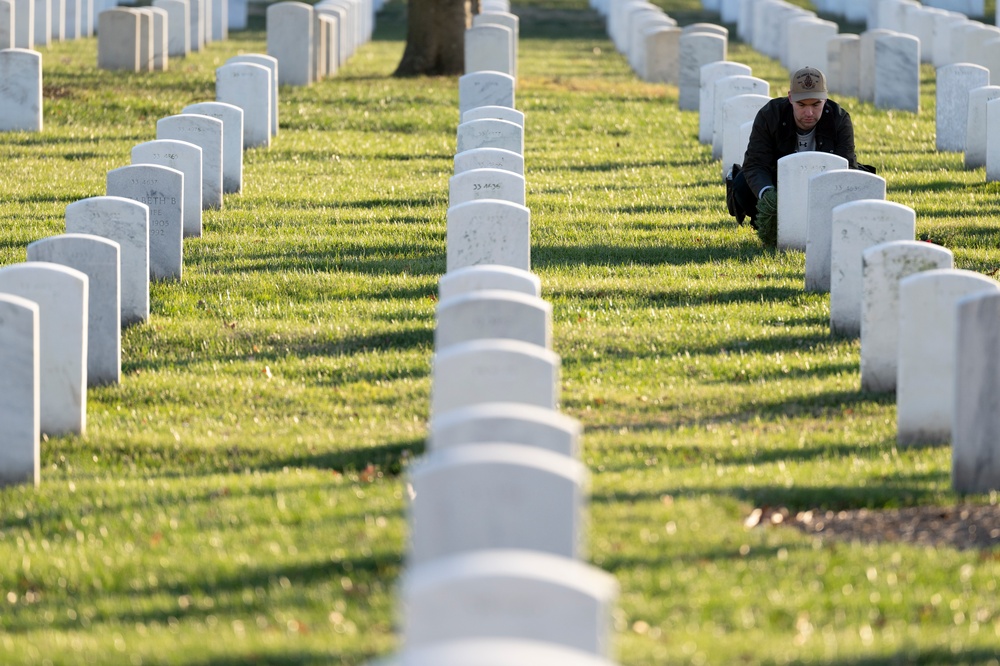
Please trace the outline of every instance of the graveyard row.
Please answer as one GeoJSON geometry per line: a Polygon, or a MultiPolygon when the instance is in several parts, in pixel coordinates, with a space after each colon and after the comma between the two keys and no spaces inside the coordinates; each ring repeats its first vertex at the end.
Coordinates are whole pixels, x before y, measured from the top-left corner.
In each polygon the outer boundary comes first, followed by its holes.
{"type": "Polygon", "coordinates": [[[466,73],[459,81],[459,124],[447,216],[447,273],[439,279],[427,454],[410,469],[410,531],[407,564],[400,587],[403,648],[398,655],[380,663],[435,666],[467,664],[610,664],[612,626],[611,615],[618,593],[614,578],[582,562],[587,474],[579,459],[581,424],[559,412],[560,359],[552,350],[552,306],[540,297],[541,281],[530,271],[530,211],[525,207],[524,116],[515,106],[517,16],[485,7],[465,36],[466,73]]]}
{"type": "MultiPolygon", "coordinates": [[[[783,250],[805,251],[805,290],[830,293],[830,328],[833,335],[861,338],[861,388],[867,391],[896,391],[898,440],[901,447],[952,442],[952,484],[958,492],[984,492],[1000,489],[1000,468],[991,434],[1000,428],[1000,420],[978,405],[996,393],[997,381],[991,371],[970,372],[981,357],[992,358],[1000,349],[990,333],[996,326],[985,321],[1000,283],[984,275],[954,269],[950,250],[915,241],[916,217],[914,209],[886,200],[886,181],[878,175],[848,168],[845,158],[821,152],[791,154],[778,161],[777,245],[783,250]]],[[[663,11],[640,0],[629,0],[610,5],[607,21],[609,35],[640,75],[658,72],[663,81],[679,85],[679,109],[699,111],[699,142],[712,145],[713,158],[721,160],[720,176],[724,179],[741,163],[757,111],[771,99],[768,82],[752,76],[749,66],[727,61],[728,29],[700,22],[681,29],[663,11]],[[672,48],[658,52],[659,37],[669,36],[672,48]]],[[[879,54],[900,44],[918,55],[920,42],[915,37],[870,30],[852,42],[834,41],[837,26],[780,0],[740,3],[740,33],[755,36],[754,47],[778,58],[791,70],[808,65],[825,32],[829,44],[860,46],[860,67],[834,67],[834,80],[853,90],[891,86],[893,99],[918,99],[919,57],[879,54]],[[846,83],[850,71],[862,82],[846,83]]],[[[945,64],[937,70],[937,149],[962,150],[975,132],[994,136],[996,158],[1000,161],[1000,131],[987,133],[989,113],[1000,123],[1000,104],[982,101],[996,95],[988,85],[990,71],[979,64],[945,64]]],[[[913,7],[901,0],[881,0],[872,4],[873,17],[884,17],[890,8],[913,7]]],[[[918,104],[905,103],[901,107],[918,113],[918,104]]],[[[941,33],[961,42],[950,30],[941,33]]]]}

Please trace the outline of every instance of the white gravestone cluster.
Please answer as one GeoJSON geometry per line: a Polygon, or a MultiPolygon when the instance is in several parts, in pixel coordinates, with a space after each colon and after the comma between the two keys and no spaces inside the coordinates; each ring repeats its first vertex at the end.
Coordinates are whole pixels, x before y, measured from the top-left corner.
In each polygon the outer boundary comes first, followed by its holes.
{"type": "Polygon", "coordinates": [[[513,110],[512,76],[504,72],[476,71],[464,75],[459,104],[464,110],[457,133],[456,174],[450,182],[447,239],[447,268],[439,283],[427,453],[410,470],[409,547],[399,592],[402,645],[398,653],[379,662],[382,666],[468,664],[588,664],[611,666],[612,612],[619,588],[612,576],[583,562],[587,471],[579,459],[582,425],[559,411],[560,359],[552,350],[552,306],[541,297],[541,280],[530,271],[529,210],[524,206],[523,115],[513,110]]]}
{"type": "Polygon", "coordinates": [[[371,40],[374,24],[374,14],[382,6],[380,0],[321,0],[314,5],[295,1],[285,1],[269,4],[266,11],[267,54],[277,60],[277,75],[280,85],[306,86],[335,74],[360,47],[371,40]]]}
{"type": "Polygon", "coordinates": [[[223,194],[241,191],[245,128],[244,114],[253,119],[255,132],[270,136],[278,129],[271,123],[276,93],[276,61],[266,55],[246,55],[221,67],[246,67],[263,74],[260,87],[216,86],[229,102],[213,101],[189,105],[179,114],[157,120],[156,138],[132,147],[130,163],[107,172],[106,193],[73,202],[65,208],[66,233],[37,240],[27,246],[27,261],[0,268],[0,388],[0,425],[8,435],[0,448],[0,483],[39,483],[38,452],[40,437],[86,433],[86,387],[121,382],[121,329],[150,319],[150,280],[179,281],[183,276],[183,240],[202,236],[202,210],[223,207],[223,194]]]}
{"type": "MultiPolygon", "coordinates": [[[[139,72],[168,70],[169,57],[184,57],[191,53],[202,51],[207,44],[228,39],[230,29],[242,30],[247,27],[247,0],[152,0],[148,6],[119,6],[117,0],[82,0],[82,4],[66,1],[62,27],[65,38],[98,34],[98,68],[139,72]],[[92,17],[84,20],[84,24],[94,23],[85,30],[81,29],[79,16],[92,17]]],[[[54,22],[52,32],[56,35],[56,26],[54,22]]]]}

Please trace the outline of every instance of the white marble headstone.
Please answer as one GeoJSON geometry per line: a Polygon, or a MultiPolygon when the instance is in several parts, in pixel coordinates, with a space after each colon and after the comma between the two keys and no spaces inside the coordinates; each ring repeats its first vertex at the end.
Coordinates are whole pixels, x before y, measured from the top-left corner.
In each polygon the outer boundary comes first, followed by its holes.
{"type": "Polygon", "coordinates": [[[461,119],[466,111],[479,106],[498,106],[515,107],[515,81],[513,76],[499,72],[475,72],[459,77],[459,114],[461,119]]]}
{"type": "Polygon", "coordinates": [[[734,164],[742,164],[746,153],[749,134],[745,138],[740,128],[746,123],[752,124],[761,108],[770,102],[771,98],[765,95],[753,94],[744,94],[731,97],[723,101],[721,109],[721,122],[722,138],[721,149],[722,167],[719,178],[723,180],[734,164]]]}
{"type": "Polygon", "coordinates": [[[4,438],[0,443],[0,487],[25,483],[37,486],[40,480],[40,422],[39,305],[33,301],[0,291],[0,375],[5,378],[0,384],[0,421],[3,425],[4,438]]]}
{"type": "Polygon", "coordinates": [[[832,236],[832,214],[835,207],[844,203],[865,199],[885,199],[886,183],[880,176],[856,170],[830,170],[810,177],[807,186],[807,201],[805,287],[806,291],[827,292],[830,288],[831,248],[832,236]]]}
{"type": "Polygon", "coordinates": [[[525,124],[525,118],[523,113],[510,107],[491,105],[486,105],[473,108],[468,110],[463,113],[462,122],[484,119],[498,119],[513,122],[524,128],[525,124]]]}
{"type": "Polygon", "coordinates": [[[88,277],[81,272],[62,265],[39,261],[8,265],[0,269],[0,292],[22,297],[38,304],[40,427],[42,433],[51,436],[82,435],[86,432],[87,379],[88,277]]]}
{"type": "Polygon", "coordinates": [[[125,70],[133,72],[143,71],[144,67],[141,58],[140,14],[128,8],[112,8],[101,12],[99,16],[98,41],[98,68],[109,70],[125,70]]]}
{"type": "Polygon", "coordinates": [[[930,243],[914,241],[894,241],[867,248],[862,254],[862,305],[860,343],[861,390],[877,392],[892,392],[896,390],[899,330],[899,283],[901,279],[917,272],[936,269],[953,268],[953,256],[950,250],[930,243]]]}
{"type": "Polygon", "coordinates": [[[121,376],[121,313],[120,246],[115,242],[105,238],[87,234],[63,234],[38,240],[26,246],[28,262],[41,261],[67,266],[87,275],[88,282],[87,385],[94,386],[119,383],[121,376]]]}
{"type": "Polygon", "coordinates": [[[468,266],[479,264],[498,264],[530,271],[530,211],[526,207],[506,201],[494,200],[476,200],[450,207],[447,212],[446,252],[448,272],[468,266]]]}
{"type": "Polygon", "coordinates": [[[541,282],[538,276],[526,270],[506,266],[481,264],[457,269],[444,274],[439,280],[438,291],[438,301],[444,301],[462,294],[484,289],[513,291],[537,297],[541,296],[541,282]]]}
{"type": "Polygon", "coordinates": [[[42,62],[42,54],[26,49],[0,49],[0,131],[19,131],[40,132],[43,128],[42,62]]]}
{"type": "Polygon", "coordinates": [[[979,273],[956,269],[938,269],[918,273],[902,279],[899,284],[900,304],[898,373],[897,378],[897,442],[900,447],[944,443],[950,439],[955,400],[956,369],[955,363],[957,304],[961,299],[979,292],[1000,292],[1000,283],[979,273]]]}
{"type": "Polygon", "coordinates": [[[541,298],[507,290],[478,290],[440,301],[436,309],[435,350],[441,351],[453,345],[468,341],[486,339],[509,339],[518,340],[552,349],[552,305],[541,298]]]}
{"type": "Polygon", "coordinates": [[[807,237],[808,183],[811,176],[833,170],[846,170],[849,164],[846,159],[835,154],[816,151],[793,153],[779,159],[777,163],[777,189],[779,193],[777,213],[778,226],[777,247],[781,249],[792,249],[805,251],[807,237]]]}
{"type": "Polygon", "coordinates": [[[582,554],[584,499],[587,474],[583,464],[565,456],[534,447],[501,443],[483,443],[479,445],[438,449],[426,455],[410,469],[410,480],[413,496],[410,506],[410,546],[407,566],[412,567],[449,555],[492,549],[525,549],[576,559],[582,554]]]}
{"type": "Polygon", "coordinates": [[[167,27],[168,41],[167,52],[170,57],[186,57],[190,51],[190,32],[184,28],[190,24],[190,4],[185,0],[153,0],[152,6],[162,9],[167,12],[167,27]]]}
{"type": "Polygon", "coordinates": [[[149,263],[150,277],[155,280],[181,280],[183,270],[183,173],[173,168],[149,164],[139,164],[117,168],[107,173],[107,195],[131,199],[147,205],[149,210],[149,263]]]}
{"type": "Polygon", "coordinates": [[[271,73],[271,84],[269,92],[269,97],[271,105],[270,120],[271,118],[271,133],[272,137],[277,135],[279,131],[278,112],[279,107],[278,104],[279,93],[278,88],[278,63],[276,58],[263,54],[241,54],[227,59],[226,64],[244,63],[257,64],[268,68],[271,73]]]}
{"type": "Polygon", "coordinates": [[[202,148],[188,142],[173,140],[154,140],[133,146],[131,153],[132,164],[150,164],[168,167],[183,173],[183,237],[200,237],[202,233],[202,210],[201,206],[202,196],[202,148]]]}
{"type": "Polygon", "coordinates": [[[313,48],[314,38],[314,19],[312,6],[301,2],[287,0],[266,6],[267,32],[267,54],[278,59],[278,76],[280,85],[305,86],[315,80],[313,48]]]}
{"type": "Polygon", "coordinates": [[[579,460],[582,426],[580,422],[558,411],[530,405],[511,403],[482,403],[448,411],[431,419],[428,428],[427,450],[432,451],[436,449],[478,444],[498,441],[537,447],[579,460]]]}
{"type": "Polygon", "coordinates": [[[680,77],[680,41],[682,29],[675,27],[661,25],[645,31],[643,44],[644,50],[642,58],[644,65],[643,80],[654,83],[665,83],[671,85],[677,85],[680,77]]]}
{"type": "Polygon", "coordinates": [[[961,152],[965,150],[970,94],[971,90],[989,85],[990,75],[989,70],[984,67],[968,63],[961,63],[942,67],[937,70],[936,83],[936,150],[941,151],[961,152]]]}
{"type": "Polygon", "coordinates": [[[524,175],[524,160],[522,155],[509,150],[498,148],[478,148],[456,153],[454,160],[454,174],[458,174],[475,169],[501,169],[522,176],[524,175]]]}
{"type": "Polygon", "coordinates": [[[852,337],[860,336],[862,309],[862,253],[869,247],[892,241],[912,241],[915,235],[916,215],[913,209],[898,203],[881,200],[859,200],[836,206],[832,213],[832,224],[830,298],[831,334],[852,337]]]}
{"type": "Polygon", "coordinates": [[[703,65],[713,62],[726,60],[727,54],[727,39],[721,35],[703,32],[688,32],[681,35],[679,39],[680,60],[679,83],[679,109],[684,110],[699,110],[700,96],[700,72],[703,65]]]}
{"type": "MultiPolygon", "coordinates": [[[[219,101],[195,103],[182,108],[182,114],[202,115],[218,119],[223,122],[223,193],[239,193],[242,189],[242,176],[244,137],[244,110],[238,106],[219,101]]],[[[202,199],[199,191],[199,196],[195,201],[200,203],[202,199]]]]}
{"type": "MultiPolygon", "coordinates": [[[[710,97],[712,106],[712,110],[699,108],[699,116],[705,114],[712,119],[711,139],[713,159],[722,159],[725,127],[723,108],[728,99],[743,95],[755,95],[769,98],[770,90],[768,81],[753,76],[737,74],[716,79],[714,85],[714,90],[710,97]]],[[[723,161],[723,165],[727,171],[734,164],[723,161]]],[[[743,156],[741,152],[740,159],[735,162],[741,164],[743,156]]]]}
{"type": "Polygon", "coordinates": [[[558,644],[605,657],[610,657],[614,627],[612,616],[619,586],[613,576],[588,564],[548,553],[523,550],[484,550],[435,559],[404,571],[401,587],[404,644],[413,647],[475,636],[528,639],[558,644]]]}
{"type": "MultiPolygon", "coordinates": [[[[745,76],[750,77],[752,72],[751,68],[745,64],[726,61],[717,61],[702,66],[700,73],[699,106],[699,141],[704,144],[713,144],[713,156],[715,151],[713,141],[715,129],[715,83],[721,79],[733,76],[745,76]]],[[[719,156],[721,157],[721,141],[719,156]]]]}
{"type": "Polygon", "coordinates": [[[481,119],[461,123],[457,130],[457,153],[477,148],[499,148],[512,151],[524,155],[524,131],[522,127],[513,122],[497,119],[481,119]]]}
{"type": "Polygon", "coordinates": [[[238,107],[243,110],[242,127],[242,148],[269,147],[271,134],[271,102],[270,98],[271,80],[271,72],[264,66],[251,63],[228,63],[216,69],[216,100],[238,107]]]}
{"type": "Polygon", "coordinates": [[[987,107],[988,102],[1000,98],[1000,86],[988,85],[969,91],[968,110],[966,129],[964,164],[966,169],[973,169],[985,166],[988,140],[987,107]]]}
{"type": "Polygon", "coordinates": [[[109,239],[119,244],[121,265],[121,322],[123,327],[147,321],[150,313],[149,224],[149,207],[136,201],[120,197],[98,196],[77,201],[67,206],[65,212],[66,233],[90,234],[109,239]]]}
{"type": "Polygon", "coordinates": [[[202,209],[221,208],[223,204],[223,122],[216,118],[193,114],[178,114],[159,119],[156,124],[156,139],[170,139],[188,142],[200,147],[202,151],[202,209]]]}
{"type": "Polygon", "coordinates": [[[496,71],[514,76],[513,48],[514,38],[512,30],[507,26],[483,24],[474,26],[466,30],[464,43],[465,53],[465,72],[469,73],[481,71],[496,71]]]}
{"type": "Polygon", "coordinates": [[[894,34],[877,36],[874,44],[875,62],[874,85],[874,103],[876,108],[902,110],[917,113],[920,108],[920,41],[911,35],[894,34]]]}
{"type": "Polygon", "coordinates": [[[956,317],[955,399],[951,430],[952,450],[952,487],[958,493],[986,493],[1000,489],[1000,291],[971,296],[958,302],[956,317]]]}
{"type": "Polygon", "coordinates": [[[481,168],[464,171],[453,176],[449,180],[449,207],[472,201],[484,199],[494,199],[512,202],[524,206],[526,189],[525,180],[523,176],[508,170],[487,168],[481,168]]]}

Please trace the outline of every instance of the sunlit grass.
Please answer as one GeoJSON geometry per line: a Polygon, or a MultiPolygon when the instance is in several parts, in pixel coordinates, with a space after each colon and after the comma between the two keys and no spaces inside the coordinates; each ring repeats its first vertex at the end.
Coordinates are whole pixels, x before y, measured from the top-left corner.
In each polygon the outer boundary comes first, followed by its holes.
{"type": "MultiPolygon", "coordinates": [[[[395,584],[405,553],[404,467],[422,451],[427,422],[437,280],[445,269],[445,212],[458,122],[455,79],[390,79],[403,50],[403,8],[391,3],[379,18],[378,33],[333,80],[281,91],[281,130],[270,149],[246,151],[243,192],[204,216],[204,237],[185,241],[183,282],[153,284],[151,321],[124,332],[122,384],[89,391],[88,434],[42,442],[42,487],[0,491],[0,650],[2,663],[360,664],[397,646],[395,584]]],[[[591,472],[589,559],[615,575],[623,588],[616,619],[618,660],[629,666],[674,663],[994,663],[1000,630],[994,553],[826,542],[783,527],[744,529],[743,520],[753,506],[783,506],[795,511],[952,504],[947,448],[898,451],[893,397],[859,392],[858,341],[830,337],[828,296],[803,292],[803,255],[769,252],[726,215],[718,165],[697,139],[697,114],[677,111],[677,88],[640,82],[608,42],[599,19],[576,0],[516,7],[522,18],[517,107],[526,113],[526,169],[534,269],[554,310],[555,350],[562,356],[562,410],[585,424],[583,457],[591,472]]],[[[45,133],[0,135],[0,265],[23,261],[26,243],[61,232],[66,204],[103,193],[106,171],[128,163],[132,145],[155,138],[155,119],[214,96],[214,69],[237,52],[265,52],[265,34],[255,28],[170,65],[166,73],[135,75],[97,71],[94,39],[50,46],[45,51],[45,133]]],[[[998,266],[997,185],[962,167],[960,155],[934,152],[934,71],[924,66],[921,114],[881,111],[849,99],[861,157],[887,179],[889,199],[917,209],[917,235],[952,248],[958,266],[991,274],[998,266]]],[[[729,57],[745,63],[782,95],[788,75],[778,64],[733,41],[729,57]]],[[[692,1],[666,7],[682,23],[713,19],[692,1]]]]}

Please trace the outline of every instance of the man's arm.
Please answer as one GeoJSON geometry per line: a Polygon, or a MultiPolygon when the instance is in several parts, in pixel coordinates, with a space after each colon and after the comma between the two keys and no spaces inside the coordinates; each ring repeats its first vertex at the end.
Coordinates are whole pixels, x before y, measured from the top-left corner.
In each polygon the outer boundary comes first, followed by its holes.
{"type": "Polygon", "coordinates": [[[752,128],[747,150],[744,157],[743,168],[744,176],[749,187],[755,196],[759,197],[765,188],[775,186],[772,177],[772,170],[776,167],[777,159],[777,145],[776,128],[770,127],[766,110],[769,105],[765,105],[756,115],[752,128]]]}
{"type": "Polygon", "coordinates": [[[836,143],[834,153],[848,160],[850,169],[854,169],[858,168],[855,148],[853,124],[849,113],[841,107],[837,121],[836,143]]]}

